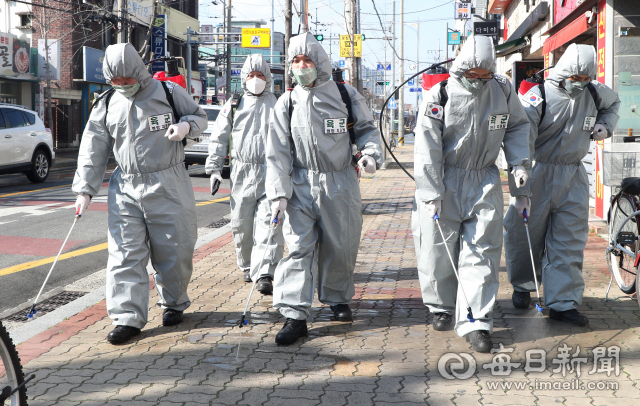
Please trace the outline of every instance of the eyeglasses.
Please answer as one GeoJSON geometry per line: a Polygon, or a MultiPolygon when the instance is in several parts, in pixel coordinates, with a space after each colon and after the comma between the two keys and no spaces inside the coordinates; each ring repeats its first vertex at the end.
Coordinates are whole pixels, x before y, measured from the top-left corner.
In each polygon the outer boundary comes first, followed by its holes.
{"type": "Polygon", "coordinates": [[[494,75],[493,73],[483,74],[485,75],[479,75],[473,72],[465,72],[464,75],[466,78],[479,79],[493,79],[494,75]]]}

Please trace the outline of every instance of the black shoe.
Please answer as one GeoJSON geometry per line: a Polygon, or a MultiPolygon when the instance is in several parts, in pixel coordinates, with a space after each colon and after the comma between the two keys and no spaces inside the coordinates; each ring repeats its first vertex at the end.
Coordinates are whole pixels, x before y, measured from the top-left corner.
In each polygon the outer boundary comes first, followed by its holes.
{"type": "Polygon", "coordinates": [[[331,306],[330,307],[334,314],[335,320],[342,322],[353,322],[352,312],[348,304],[339,304],[331,306]]]}
{"type": "Polygon", "coordinates": [[[107,341],[112,344],[121,344],[126,342],[133,337],[141,333],[141,329],[129,326],[121,325],[117,325],[107,336],[107,341]]]}
{"type": "Polygon", "coordinates": [[[273,291],[272,277],[270,276],[265,276],[260,278],[259,278],[257,282],[257,290],[264,295],[271,295],[273,291]]]}
{"type": "Polygon", "coordinates": [[[467,334],[466,338],[467,342],[471,343],[473,350],[477,352],[484,353],[489,353],[492,348],[493,348],[493,344],[488,331],[484,330],[476,330],[467,334]]]}
{"type": "Polygon", "coordinates": [[[282,329],[278,333],[276,336],[275,341],[277,345],[290,345],[294,343],[301,337],[306,337],[308,334],[306,320],[298,320],[287,318],[282,329]]]}
{"type": "Polygon", "coordinates": [[[550,309],[549,313],[549,317],[552,319],[572,324],[576,326],[583,327],[587,326],[589,323],[587,316],[582,315],[575,309],[570,310],[566,311],[557,311],[550,309]]]}
{"type": "Polygon", "coordinates": [[[250,269],[247,269],[243,271],[244,273],[243,278],[244,282],[249,283],[253,282],[252,281],[250,273],[250,269]]]}
{"type": "Polygon", "coordinates": [[[516,291],[514,290],[512,297],[513,306],[517,309],[528,309],[530,305],[531,301],[531,296],[530,292],[524,292],[516,291]]]}
{"type": "Polygon", "coordinates": [[[175,309],[167,309],[169,308],[163,310],[163,326],[173,326],[181,323],[183,318],[183,311],[173,310],[175,309]]]}
{"type": "Polygon", "coordinates": [[[434,330],[438,331],[442,331],[451,330],[453,326],[453,315],[448,313],[435,313],[433,319],[432,323],[434,330]]]}

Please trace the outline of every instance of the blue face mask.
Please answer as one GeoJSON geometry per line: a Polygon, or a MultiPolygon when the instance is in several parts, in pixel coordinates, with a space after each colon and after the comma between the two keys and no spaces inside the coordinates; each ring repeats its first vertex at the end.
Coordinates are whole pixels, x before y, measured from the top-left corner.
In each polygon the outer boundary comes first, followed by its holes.
{"type": "Polygon", "coordinates": [[[575,81],[568,79],[563,80],[563,85],[565,89],[569,94],[573,96],[578,94],[586,88],[586,86],[591,82],[589,81],[575,81]]]}

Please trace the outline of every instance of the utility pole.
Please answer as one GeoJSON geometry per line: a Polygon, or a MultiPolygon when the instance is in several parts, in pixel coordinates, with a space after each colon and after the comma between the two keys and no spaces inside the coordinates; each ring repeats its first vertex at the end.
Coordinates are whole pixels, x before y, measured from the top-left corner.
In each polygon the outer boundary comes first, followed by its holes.
{"type": "MultiPolygon", "coordinates": [[[[420,52],[419,54],[420,46],[420,41],[419,43],[420,37],[420,22],[418,22],[417,25],[417,72],[421,71],[420,66],[420,52]]],[[[416,115],[417,113],[418,108],[419,110],[419,100],[421,93],[422,92],[416,92],[416,115]]],[[[416,82],[418,86],[418,88],[421,88],[420,83],[420,77],[417,77],[416,82]]]]}
{"type": "MultiPolygon", "coordinates": [[[[447,32],[446,30],[447,34],[447,38],[446,53],[445,60],[446,60],[450,59],[448,57],[448,31],[449,33],[448,23],[446,24],[447,32]]],[[[440,49],[440,46],[439,47],[440,49]]]]}
{"type": "Polygon", "coordinates": [[[287,61],[288,55],[288,48],[289,48],[292,31],[292,0],[285,0],[286,4],[285,15],[285,58],[284,65],[285,91],[292,87],[292,81],[288,72],[289,69],[287,61]]]}
{"type": "MultiPolygon", "coordinates": [[[[47,8],[43,8],[43,17],[45,29],[44,30],[45,61],[47,79],[46,81],[47,85],[45,94],[47,99],[47,117],[48,121],[47,125],[53,132],[53,117],[51,101],[51,87],[50,60],[50,51],[48,39],[49,22],[47,19],[47,8]]],[[[56,126],[54,135],[55,139],[55,148],[58,149],[57,128],[57,124],[56,126]]]]}
{"type": "MultiPolygon", "coordinates": [[[[399,80],[399,84],[403,84],[404,80],[404,0],[400,0],[400,20],[399,24],[400,30],[400,36],[399,40],[400,46],[400,51],[399,80]]],[[[399,92],[398,110],[399,130],[399,139],[398,141],[399,145],[404,145],[404,96],[403,87],[400,87],[399,92]]]]}
{"type": "Polygon", "coordinates": [[[125,37],[127,22],[127,17],[126,4],[125,0],[119,0],[120,2],[120,19],[121,17],[120,25],[120,29],[118,43],[125,43],[126,41],[126,35],[125,37]]]}
{"type": "MultiPolygon", "coordinates": [[[[356,19],[356,35],[362,35],[361,29],[360,6],[360,0],[355,0],[355,10],[354,14],[356,19]]],[[[361,58],[356,58],[357,70],[357,87],[358,92],[362,94],[363,90],[362,75],[362,69],[361,58]]]]}
{"type": "Polygon", "coordinates": [[[300,21],[301,26],[300,29],[301,33],[305,33],[309,31],[308,22],[307,0],[300,0],[300,14],[301,12],[300,21]]]}
{"type": "MultiPolygon", "coordinates": [[[[226,49],[226,81],[225,90],[226,100],[229,100],[231,96],[231,44],[230,44],[232,36],[225,36],[227,44],[226,49]]],[[[229,33],[232,31],[231,19],[232,17],[232,0],[227,0],[227,13],[227,22],[226,26],[229,33]]]]}
{"type": "Polygon", "coordinates": [[[355,55],[355,38],[357,30],[356,9],[356,0],[345,0],[345,14],[347,17],[347,34],[349,34],[351,49],[349,61],[350,79],[350,85],[357,89],[359,80],[357,59],[355,55]]]}
{"type": "Polygon", "coordinates": [[[187,79],[186,77],[187,91],[188,95],[191,95],[191,68],[192,64],[191,57],[191,36],[192,32],[190,27],[188,27],[187,30],[187,52],[186,63],[187,79]]]}
{"type": "MultiPolygon", "coordinates": [[[[276,0],[272,0],[272,7],[271,32],[270,39],[271,37],[270,46],[270,55],[271,53],[270,62],[271,62],[270,71],[274,63],[274,45],[275,31],[274,24],[275,20],[274,15],[274,1],[276,0]]],[[[273,79],[271,82],[271,92],[274,93],[274,88],[275,84],[273,79]]]]}

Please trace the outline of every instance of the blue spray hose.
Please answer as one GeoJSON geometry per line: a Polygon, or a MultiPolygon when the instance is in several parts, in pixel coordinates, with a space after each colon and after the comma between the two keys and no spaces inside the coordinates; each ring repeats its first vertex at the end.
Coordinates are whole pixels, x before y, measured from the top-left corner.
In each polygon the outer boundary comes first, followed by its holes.
{"type": "Polygon", "coordinates": [[[525,227],[529,246],[533,272],[534,280],[536,288],[537,299],[536,308],[538,312],[542,312],[543,310],[541,303],[537,278],[535,267],[534,256],[533,258],[532,248],[528,226],[529,221],[526,209],[526,207],[523,211],[523,220],[525,227]]]}
{"type": "Polygon", "coordinates": [[[467,318],[472,324],[476,321],[473,316],[469,301],[467,297],[465,292],[456,267],[448,247],[446,241],[445,237],[440,225],[439,221],[439,217],[437,213],[433,217],[433,218],[437,225],[441,235],[446,250],[449,257],[457,279],[467,305],[467,318]]]}

